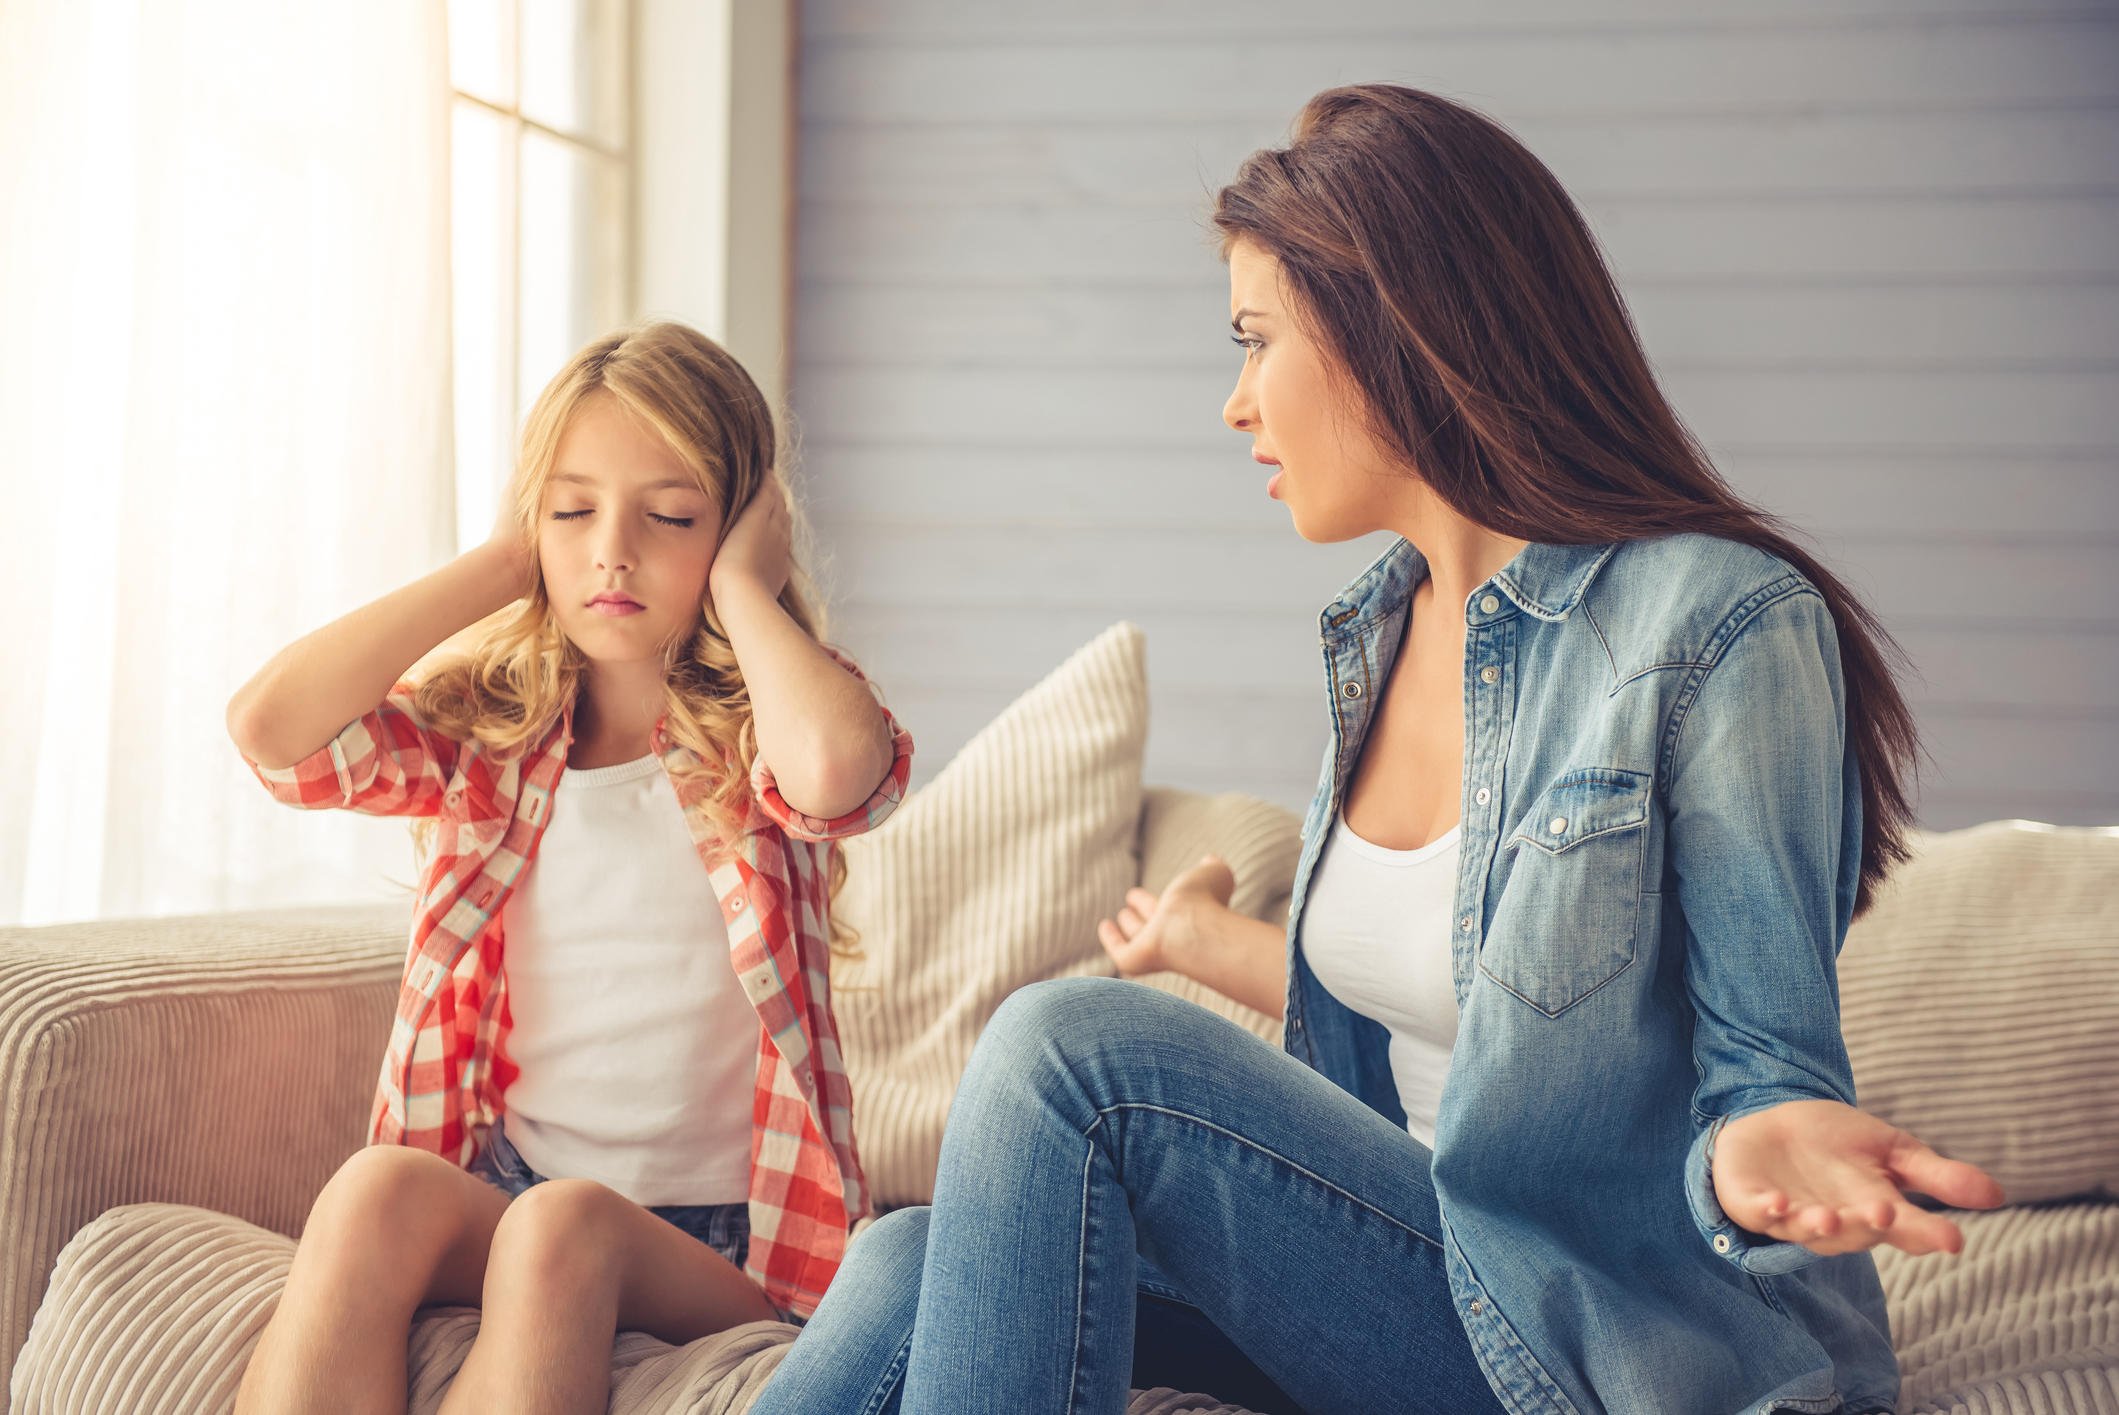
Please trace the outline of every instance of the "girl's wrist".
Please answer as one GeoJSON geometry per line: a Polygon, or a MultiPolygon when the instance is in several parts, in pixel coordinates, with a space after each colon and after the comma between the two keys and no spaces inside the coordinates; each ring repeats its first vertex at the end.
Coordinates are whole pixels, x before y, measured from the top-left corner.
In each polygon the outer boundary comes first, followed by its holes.
{"type": "Polygon", "coordinates": [[[462,559],[476,567],[482,588],[488,592],[480,597],[491,601],[491,607],[496,609],[521,598],[529,592],[535,573],[534,561],[526,549],[510,540],[496,536],[466,552],[462,559]]]}
{"type": "Polygon", "coordinates": [[[709,577],[709,595],[725,625],[732,615],[741,616],[766,607],[777,608],[777,597],[756,577],[744,572],[735,572],[721,578],[709,577]]]}

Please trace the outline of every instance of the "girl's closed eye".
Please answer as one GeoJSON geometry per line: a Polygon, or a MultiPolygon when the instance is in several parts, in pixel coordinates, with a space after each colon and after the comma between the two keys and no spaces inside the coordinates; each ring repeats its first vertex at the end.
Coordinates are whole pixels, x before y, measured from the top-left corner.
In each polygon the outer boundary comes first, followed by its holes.
{"type": "MultiPolygon", "coordinates": [[[[650,513],[650,519],[658,523],[676,528],[689,528],[696,522],[694,517],[671,517],[650,513]]],[[[553,511],[550,518],[557,521],[568,521],[577,520],[591,514],[590,508],[570,511],[553,511]]]]}
{"type": "Polygon", "coordinates": [[[1255,336],[1238,334],[1230,336],[1233,343],[1249,352],[1255,352],[1262,347],[1263,341],[1255,336]]]}

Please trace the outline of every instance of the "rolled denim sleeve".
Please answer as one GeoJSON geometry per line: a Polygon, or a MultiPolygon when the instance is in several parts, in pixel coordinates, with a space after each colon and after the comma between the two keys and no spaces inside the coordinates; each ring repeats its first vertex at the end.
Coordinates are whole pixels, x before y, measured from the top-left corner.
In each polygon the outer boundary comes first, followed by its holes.
{"type": "Polygon", "coordinates": [[[1836,958],[1852,914],[1861,847],[1860,797],[1845,728],[1845,699],[1836,632],[1827,604],[1808,582],[1792,576],[1753,594],[1726,631],[1722,649],[1680,700],[1667,774],[1668,852],[1686,926],[1684,980],[1696,1015],[1692,1050],[1700,1077],[1691,1108],[1697,1129],[1682,1176],[1691,1212],[1713,1251],[1748,1272],[1767,1274],[1802,1269],[1820,1256],[1798,1244],[1775,1241],[1737,1226],[1715,1200],[1711,1168],[1715,1142],[1726,1122],[1785,1102],[1821,1099],[1855,1103],[1851,1069],[1840,1028],[1836,958]]]}

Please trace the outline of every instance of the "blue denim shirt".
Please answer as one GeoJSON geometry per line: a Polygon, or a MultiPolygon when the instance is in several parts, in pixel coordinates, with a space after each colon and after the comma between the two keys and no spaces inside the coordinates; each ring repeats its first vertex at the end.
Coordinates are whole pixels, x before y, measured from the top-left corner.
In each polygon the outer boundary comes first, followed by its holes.
{"type": "MultiPolygon", "coordinates": [[[[1520,1415],[1891,1411],[1899,1389],[1882,1292],[1869,1254],[1825,1257],[1736,1227],[1718,1207],[1708,1175],[1714,1141],[1725,1121],[1792,1099],[1855,1100],[1838,1018],[1836,958],[1851,916],[1860,865],[1861,807],[1834,625],[1821,595],[1784,561],[1733,541],[1690,535],[1596,546],[1530,545],[1466,599],[1461,856],[1452,931],[1459,1032],[1437,1121],[1433,1171],[1456,1310],[1495,1391],[1520,1415]]],[[[1286,1049],[1401,1125],[1384,1027],[1340,1003],[1311,973],[1300,946],[1303,900],[1400,642],[1425,559],[1401,540],[1324,610],[1320,622],[1333,734],[1305,831],[1290,917],[1286,1049]]]]}

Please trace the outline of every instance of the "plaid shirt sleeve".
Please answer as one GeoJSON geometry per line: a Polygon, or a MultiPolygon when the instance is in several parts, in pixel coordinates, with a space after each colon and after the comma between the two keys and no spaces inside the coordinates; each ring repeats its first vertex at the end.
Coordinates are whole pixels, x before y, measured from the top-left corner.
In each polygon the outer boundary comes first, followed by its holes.
{"type": "Polygon", "coordinates": [[[750,782],[753,798],[766,816],[791,838],[810,841],[833,841],[864,833],[882,822],[901,802],[906,792],[913,750],[913,739],[884,704],[880,691],[849,657],[827,644],[823,649],[847,671],[866,684],[883,712],[892,743],[892,762],[876,789],[860,807],[837,818],[829,820],[795,811],[785,800],[770,769],[762,757],[754,761],[750,782]]]}
{"type": "Polygon", "coordinates": [[[330,742],[299,762],[284,768],[267,768],[245,756],[246,763],[277,800],[304,809],[346,808],[374,815],[427,816],[439,814],[445,790],[457,764],[461,744],[426,725],[414,710],[413,685],[400,681],[379,706],[348,724],[330,742]]]}

